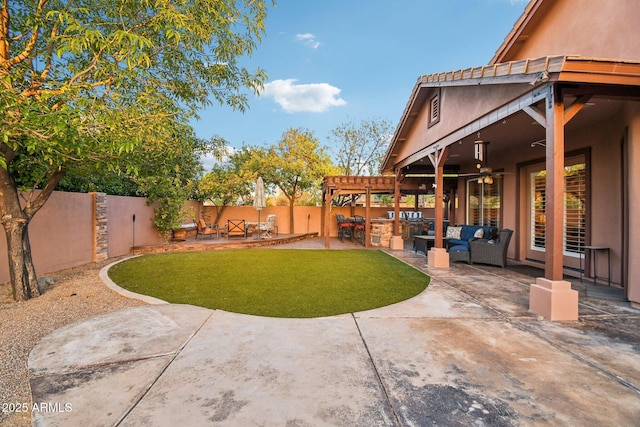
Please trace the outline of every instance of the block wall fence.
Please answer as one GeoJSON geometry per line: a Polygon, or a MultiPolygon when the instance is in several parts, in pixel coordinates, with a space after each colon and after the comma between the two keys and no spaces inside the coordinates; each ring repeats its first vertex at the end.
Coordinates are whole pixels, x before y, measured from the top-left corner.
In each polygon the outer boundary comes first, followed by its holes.
{"type": "MultiPolygon", "coordinates": [[[[54,192],[47,203],[34,217],[28,227],[34,264],[38,275],[45,275],[52,272],[89,263],[130,254],[133,246],[161,244],[165,241],[153,226],[154,207],[146,204],[146,198],[117,196],[109,196],[102,193],[78,193],[54,192]]],[[[295,234],[310,233],[322,234],[322,207],[296,206],[294,212],[295,234]]],[[[229,206],[224,209],[218,223],[222,227],[228,219],[244,219],[248,221],[258,221],[258,211],[251,206],[229,206]]],[[[270,214],[277,214],[278,233],[289,234],[289,206],[268,206],[260,212],[261,222],[270,214]]],[[[204,206],[197,202],[188,202],[187,206],[193,213],[195,218],[204,218],[208,224],[216,218],[216,207],[204,206]]],[[[0,284],[9,281],[6,237],[0,238],[0,284]]],[[[364,215],[364,207],[333,207],[331,217],[335,219],[335,212],[347,216],[355,214],[364,215]]],[[[390,208],[372,208],[372,217],[383,217],[390,208]]],[[[337,225],[331,220],[330,236],[337,236],[337,225]]],[[[433,209],[427,209],[422,212],[426,216],[433,216],[433,209]]],[[[184,218],[183,223],[191,223],[193,218],[184,218]]]]}

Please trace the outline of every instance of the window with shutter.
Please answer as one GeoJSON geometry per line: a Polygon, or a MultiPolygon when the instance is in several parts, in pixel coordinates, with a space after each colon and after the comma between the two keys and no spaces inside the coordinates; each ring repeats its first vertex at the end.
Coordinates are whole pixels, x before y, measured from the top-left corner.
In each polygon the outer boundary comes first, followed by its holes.
{"type": "MultiPolygon", "coordinates": [[[[578,163],[564,167],[564,185],[565,189],[564,200],[563,248],[565,256],[579,256],[585,243],[586,209],[586,163],[578,163]]],[[[545,234],[546,230],[545,200],[546,170],[531,173],[531,199],[532,203],[531,210],[531,249],[544,251],[546,244],[545,234]]]]}

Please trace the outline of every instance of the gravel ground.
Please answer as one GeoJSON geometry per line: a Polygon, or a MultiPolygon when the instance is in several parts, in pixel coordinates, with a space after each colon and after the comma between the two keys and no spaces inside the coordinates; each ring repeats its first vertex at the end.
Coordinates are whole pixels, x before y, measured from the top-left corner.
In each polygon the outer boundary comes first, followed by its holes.
{"type": "Polygon", "coordinates": [[[29,353],[35,344],[44,336],[61,327],[96,315],[134,306],[145,305],[141,301],[125,298],[111,291],[99,278],[100,269],[115,259],[99,263],[94,263],[50,274],[55,284],[41,296],[26,302],[14,302],[11,296],[11,288],[9,284],[0,284],[0,426],[31,426],[31,412],[16,412],[12,410],[17,406],[30,408],[32,404],[27,363],[29,353]]]}

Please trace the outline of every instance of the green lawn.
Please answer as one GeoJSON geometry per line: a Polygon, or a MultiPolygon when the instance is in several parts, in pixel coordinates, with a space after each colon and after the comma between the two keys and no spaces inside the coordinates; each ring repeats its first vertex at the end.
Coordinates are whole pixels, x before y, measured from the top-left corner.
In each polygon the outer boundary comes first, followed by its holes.
{"type": "Polygon", "coordinates": [[[173,303],[183,303],[240,313],[277,317],[317,317],[362,311],[395,303],[415,296],[428,286],[430,278],[418,270],[399,261],[382,251],[360,250],[337,251],[323,250],[245,249],[220,251],[150,255],[134,258],[113,266],[109,272],[110,278],[120,286],[134,292],[151,296],[173,303]]]}

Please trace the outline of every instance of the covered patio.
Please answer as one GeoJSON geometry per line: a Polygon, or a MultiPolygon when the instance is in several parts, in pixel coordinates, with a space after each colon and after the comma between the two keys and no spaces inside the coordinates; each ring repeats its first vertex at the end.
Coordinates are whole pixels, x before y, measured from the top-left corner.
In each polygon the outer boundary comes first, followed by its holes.
{"type": "MultiPolygon", "coordinates": [[[[448,73],[422,76],[415,86],[384,162],[385,171],[398,177],[419,177],[429,186],[433,181],[437,189],[445,188],[444,177],[457,174],[455,221],[460,224],[492,225],[515,230],[508,258],[545,269],[543,274],[532,287],[531,308],[552,316],[544,307],[559,294],[572,300],[574,296],[563,276],[590,276],[598,283],[626,289],[629,253],[638,250],[626,232],[630,222],[629,198],[621,196],[635,178],[630,166],[631,147],[623,119],[640,105],[640,64],[626,61],[598,60],[567,56],[553,56],[469,69],[448,73]],[[448,120],[445,126],[430,123],[434,99],[438,104],[438,121],[448,120]],[[600,257],[590,257],[592,249],[607,249],[600,257]],[[477,118],[469,122],[464,119],[469,116],[477,118]],[[481,104],[471,101],[482,98],[481,104]]],[[[440,265],[448,265],[448,255],[437,241],[434,259],[444,258],[440,265]]],[[[572,305],[570,319],[577,315],[577,296],[572,305]]],[[[436,209],[436,225],[442,212],[436,209]]],[[[440,201],[443,193],[437,192],[436,196],[440,201]]]]}

